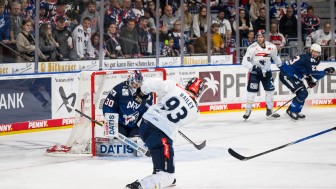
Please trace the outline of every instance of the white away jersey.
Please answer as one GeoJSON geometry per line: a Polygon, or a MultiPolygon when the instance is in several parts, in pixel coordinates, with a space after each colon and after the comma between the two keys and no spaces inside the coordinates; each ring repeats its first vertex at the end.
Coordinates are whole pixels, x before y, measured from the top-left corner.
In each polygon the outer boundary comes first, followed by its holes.
{"type": "Polygon", "coordinates": [[[248,69],[249,70],[255,65],[259,66],[261,67],[263,71],[267,71],[271,70],[271,57],[275,63],[279,66],[281,65],[281,60],[279,56],[278,55],[277,49],[275,45],[269,42],[265,41],[265,48],[260,47],[258,43],[256,42],[255,42],[248,47],[246,53],[243,58],[242,65],[248,69]],[[259,62],[264,62],[263,65],[259,62]]]}
{"type": "Polygon", "coordinates": [[[142,117],[150,122],[165,133],[169,137],[174,140],[178,131],[179,127],[183,126],[197,119],[199,115],[198,106],[185,90],[177,85],[176,83],[170,80],[164,80],[157,78],[153,78],[145,80],[141,89],[145,94],[149,94],[151,92],[155,92],[159,98],[158,103],[151,106],[142,117]]]}

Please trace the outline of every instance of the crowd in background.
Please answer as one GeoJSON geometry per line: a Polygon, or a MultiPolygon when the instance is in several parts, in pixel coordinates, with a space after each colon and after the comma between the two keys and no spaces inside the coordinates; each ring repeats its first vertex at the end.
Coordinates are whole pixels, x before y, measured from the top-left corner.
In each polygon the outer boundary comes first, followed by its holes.
{"type": "MultiPolygon", "coordinates": [[[[255,33],[261,29],[266,30],[266,9],[264,0],[240,0],[239,10],[236,10],[235,0],[211,0],[210,7],[211,13],[207,12],[206,1],[186,0],[182,6],[179,0],[160,1],[158,17],[156,13],[156,1],[150,0],[105,0],[103,14],[100,14],[100,1],[90,0],[41,0],[40,6],[36,7],[35,0],[0,0],[0,44],[2,53],[1,62],[17,62],[34,61],[37,54],[40,61],[85,60],[99,59],[100,51],[105,58],[137,58],[155,56],[157,51],[162,56],[178,56],[182,53],[189,55],[206,54],[208,44],[212,54],[235,54],[236,46],[235,32],[239,33],[239,46],[246,48],[255,41],[255,33]],[[211,25],[207,25],[207,17],[210,13],[211,19],[211,25]],[[210,33],[211,45],[207,43],[207,33],[210,33]],[[39,24],[38,35],[35,26],[37,19],[39,24]],[[236,13],[239,14],[239,20],[235,21],[236,13]],[[40,49],[35,53],[35,45],[40,49]],[[35,14],[37,7],[39,11],[39,15],[35,14]],[[159,43],[155,43],[158,35],[159,43]],[[182,50],[180,42],[184,43],[182,50]],[[184,16],[183,22],[180,15],[184,16]],[[99,26],[103,24],[103,30],[99,26]]],[[[267,39],[278,47],[279,52],[287,52],[286,45],[293,41],[298,41],[297,20],[297,12],[301,11],[302,35],[302,40],[307,47],[316,42],[322,46],[328,46],[331,40],[330,22],[326,22],[321,26],[319,17],[314,14],[314,8],[303,1],[299,8],[296,1],[275,0],[270,2],[270,33],[267,39]]],[[[326,60],[330,58],[330,49],[324,51],[326,60]]]]}

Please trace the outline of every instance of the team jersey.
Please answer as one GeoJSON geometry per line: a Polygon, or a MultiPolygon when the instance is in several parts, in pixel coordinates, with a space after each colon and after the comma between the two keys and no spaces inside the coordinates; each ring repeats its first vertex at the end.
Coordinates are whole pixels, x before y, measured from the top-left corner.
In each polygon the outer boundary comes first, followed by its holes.
{"type": "Polygon", "coordinates": [[[90,38],[91,38],[91,28],[88,28],[87,32],[86,30],[85,32],[82,25],[78,25],[74,30],[72,33],[72,37],[74,41],[74,47],[73,49],[79,58],[83,58],[87,53],[91,58],[95,58],[94,50],[92,46],[90,38]]]}
{"type": "Polygon", "coordinates": [[[265,41],[265,48],[263,48],[256,42],[255,42],[247,48],[246,54],[245,54],[243,58],[242,65],[248,69],[249,70],[255,65],[260,66],[262,70],[266,72],[271,70],[271,58],[272,58],[276,65],[281,65],[281,60],[279,56],[278,55],[277,49],[275,45],[269,42],[265,41]]]}
{"type": "Polygon", "coordinates": [[[158,103],[150,107],[147,111],[142,117],[150,122],[165,133],[170,139],[174,140],[178,131],[179,127],[183,126],[197,119],[199,115],[198,106],[197,104],[189,94],[189,93],[179,86],[174,82],[170,80],[163,80],[155,78],[145,80],[141,89],[146,95],[150,92],[155,92],[159,98],[158,103]]]}
{"type": "MultiPolygon", "coordinates": [[[[309,47],[313,44],[311,43],[316,43],[322,46],[327,46],[332,38],[332,32],[330,31],[329,33],[325,33],[323,29],[320,29],[316,31],[311,33],[306,39],[306,46],[309,47]]],[[[335,34],[336,36],[336,33],[335,34]]]]}
{"type": "Polygon", "coordinates": [[[135,91],[132,91],[128,83],[128,81],[124,81],[114,87],[110,92],[105,100],[104,104],[103,105],[103,113],[117,113],[119,114],[119,123],[117,124],[122,125],[128,127],[136,127],[138,122],[141,118],[144,112],[148,109],[147,106],[149,106],[153,104],[153,97],[152,93],[150,93],[148,98],[145,103],[140,104],[135,101],[133,95],[135,91]]]}
{"type": "Polygon", "coordinates": [[[310,54],[303,54],[293,58],[292,60],[288,61],[284,65],[280,67],[281,72],[286,72],[289,76],[293,77],[297,77],[301,79],[305,76],[312,75],[315,79],[319,79],[323,77],[326,73],[323,71],[319,71],[318,72],[317,67],[319,63],[313,58],[312,58],[310,54]]]}

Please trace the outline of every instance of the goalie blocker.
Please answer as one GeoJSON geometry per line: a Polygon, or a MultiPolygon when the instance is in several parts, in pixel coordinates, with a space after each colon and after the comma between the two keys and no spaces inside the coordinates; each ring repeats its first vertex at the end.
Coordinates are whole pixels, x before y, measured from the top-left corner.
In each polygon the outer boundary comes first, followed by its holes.
{"type": "MultiPolygon", "coordinates": [[[[129,138],[130,145],[126,144],[125,145],[125,141],[120,141],[124,138],[119,139],[118,126],[119,115],[114,113],[106,113],[104,117],[104,131],[105,137],[95,137],[96,147],[96,156],[104,156],[127,157],[134,157],[132,156],[141,157],[144,155],[143,154],[131,147],[132,142],[139,144],[143,147],[144,143],[139,137],[135,137],[129,138]]],[[[63,156],[67,154],[70,156],[77,154],[71,152],[71,147],[63,145],[56,145],[47,149],[47,154],[53,156],[63,156]]]]}

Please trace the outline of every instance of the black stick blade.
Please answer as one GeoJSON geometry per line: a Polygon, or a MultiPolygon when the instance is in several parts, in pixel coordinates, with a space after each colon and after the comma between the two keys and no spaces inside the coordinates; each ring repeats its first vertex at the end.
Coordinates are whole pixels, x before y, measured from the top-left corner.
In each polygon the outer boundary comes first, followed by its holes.
{"type": "Polygon", "coordinates": [[[229,148],[228,150],[229,154],[236,158],[237,159],[242,160],[240,161],[245,161],[249,159],[249,158],[243,156],[234,151],[233,149],[229,148]]]}
{"type": "Polygon", "coordinates": [[[196,144],[194,145],[196,149],[200,150],[204,148],[206,145],[206,140],[204,141],[200,144],[198,145],[196,144]]]}

